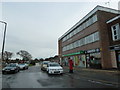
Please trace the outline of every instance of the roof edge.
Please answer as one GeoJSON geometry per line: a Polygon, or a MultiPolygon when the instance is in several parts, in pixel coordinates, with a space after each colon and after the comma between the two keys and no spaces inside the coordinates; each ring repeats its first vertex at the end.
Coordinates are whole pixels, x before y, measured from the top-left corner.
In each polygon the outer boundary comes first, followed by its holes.
{"type": "Polygon", "coordinates": [[[111,19],[106,22],[107,24],[112,22],[120,18],[120,15],[117,16],[111,19]]]}
{"type": "Polygon", "coordinates": [[[106,7],[105,7],[98,5],[86,15],[79,21],[74,25],[66,32],[57,40],[60,40],[61,39],[69,33],[79,25],[84,22],[84,21],[95,13],[99,10],[102,11],[104,11],[112,13],[119,14],[120,12],[119,10],[114,9],[106,7]]]}

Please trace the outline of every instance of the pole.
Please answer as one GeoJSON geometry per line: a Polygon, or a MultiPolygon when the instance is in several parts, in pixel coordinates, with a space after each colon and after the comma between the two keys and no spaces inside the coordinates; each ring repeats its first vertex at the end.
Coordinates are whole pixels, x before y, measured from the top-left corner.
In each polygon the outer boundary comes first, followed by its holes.
{"type": "Polygon", "coordinates": [[[5,24],[4,33],[3,39],[2,52],[2,56],[1,54],[2,58],[1,56],[3,62],[4,59],[3,56],[5,44],[5,39],[6,35],[7,23],[2,21],[0,21],[0,22],[5,24]]]}

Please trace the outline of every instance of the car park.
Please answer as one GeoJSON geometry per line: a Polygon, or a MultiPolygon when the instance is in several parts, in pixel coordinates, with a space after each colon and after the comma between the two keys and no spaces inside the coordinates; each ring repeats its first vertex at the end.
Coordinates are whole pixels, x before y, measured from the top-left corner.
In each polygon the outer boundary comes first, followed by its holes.
{"type": "Polygon", "coordinates": [[[4,74],[9,73],[15,73],[19,72],[19,68],[20,69],[17,65],[17,64],[12,63],[10,64],[9,64],[5,67],[2,69],[2,73],[4,74]]]}
{"type": "Polygon", "coordinates": [[[49,61],[43,61],[41,64],[41,70],[42,70],[46,71],[47,69],[48,62],[49,63],[51,62],[49,61]]]}
{"type": "Polygon", "coordinates": [[[28,69],[29,65],[28,67],[28,64],[24,63],[19,63],[18,65],[21,71],[22,70],[28,69]]]}
{"type": "Polygon", "coordinates": [[[48,63],[47,68],[47,73],[50,74],[63,74],[63,69],[59,64],[55,62],[50,62],[52,63],[48,63]]]}

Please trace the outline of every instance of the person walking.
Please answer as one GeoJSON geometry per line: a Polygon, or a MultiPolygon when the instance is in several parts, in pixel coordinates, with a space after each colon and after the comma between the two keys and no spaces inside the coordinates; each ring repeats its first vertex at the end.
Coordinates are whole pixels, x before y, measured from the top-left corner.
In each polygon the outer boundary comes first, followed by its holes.
{"type": "Polygon", "coordinates": [[[69,56],[68,61],[69,59],[69,73],[73,73],[73,63],[72,58],[71,60],[69,56]]]}

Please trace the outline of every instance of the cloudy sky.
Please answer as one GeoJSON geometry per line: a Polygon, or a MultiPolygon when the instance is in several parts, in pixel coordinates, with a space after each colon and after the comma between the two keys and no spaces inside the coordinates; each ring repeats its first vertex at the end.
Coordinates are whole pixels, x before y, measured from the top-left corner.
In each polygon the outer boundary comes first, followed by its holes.
{"type": "MultiPolygon", "coordinates": [[[[104,2],[99,0],[96,2],[93,0],[92,2],[89,0],[83,0],[85,1],[79,0],[74,0],[74,2],[71,0],[64,0],[64,2],[62,2],[58,0],[54,1],[56,0],[51,0],[49,2],[46,0],[46,2],[39,1],[35,0],[32,2],[33,0],[27,0],[23,2],[20,2],[23,0],[16,0],[18,2],[15,2],[15,0],[7,0],[0,2],[0,12],[2,16],[0,16],[0,21],[5,21],[8,23],[7,30],[6,42],[5,46],[5,50],[8,51],[13,52],[14,54],[20,50],[25,50],[32,54],[33,58],[46,58],[57,55],[58,53],[58,38],[62,35],[68,30],[83,17],[94,8],[98,5],[99,5],[112,8],[114,9],[118,9],[118,1],[120,0],[104,0],[104,2]],[[109,3],[105,3],[109,1],[111,2],[109,3]]],[[[3,33],[4,25],[5,24],[0,24],[0,44],[2,48],[3,33]]],[[[16,55],[13,57],[17,57],[16,55]]]]}

